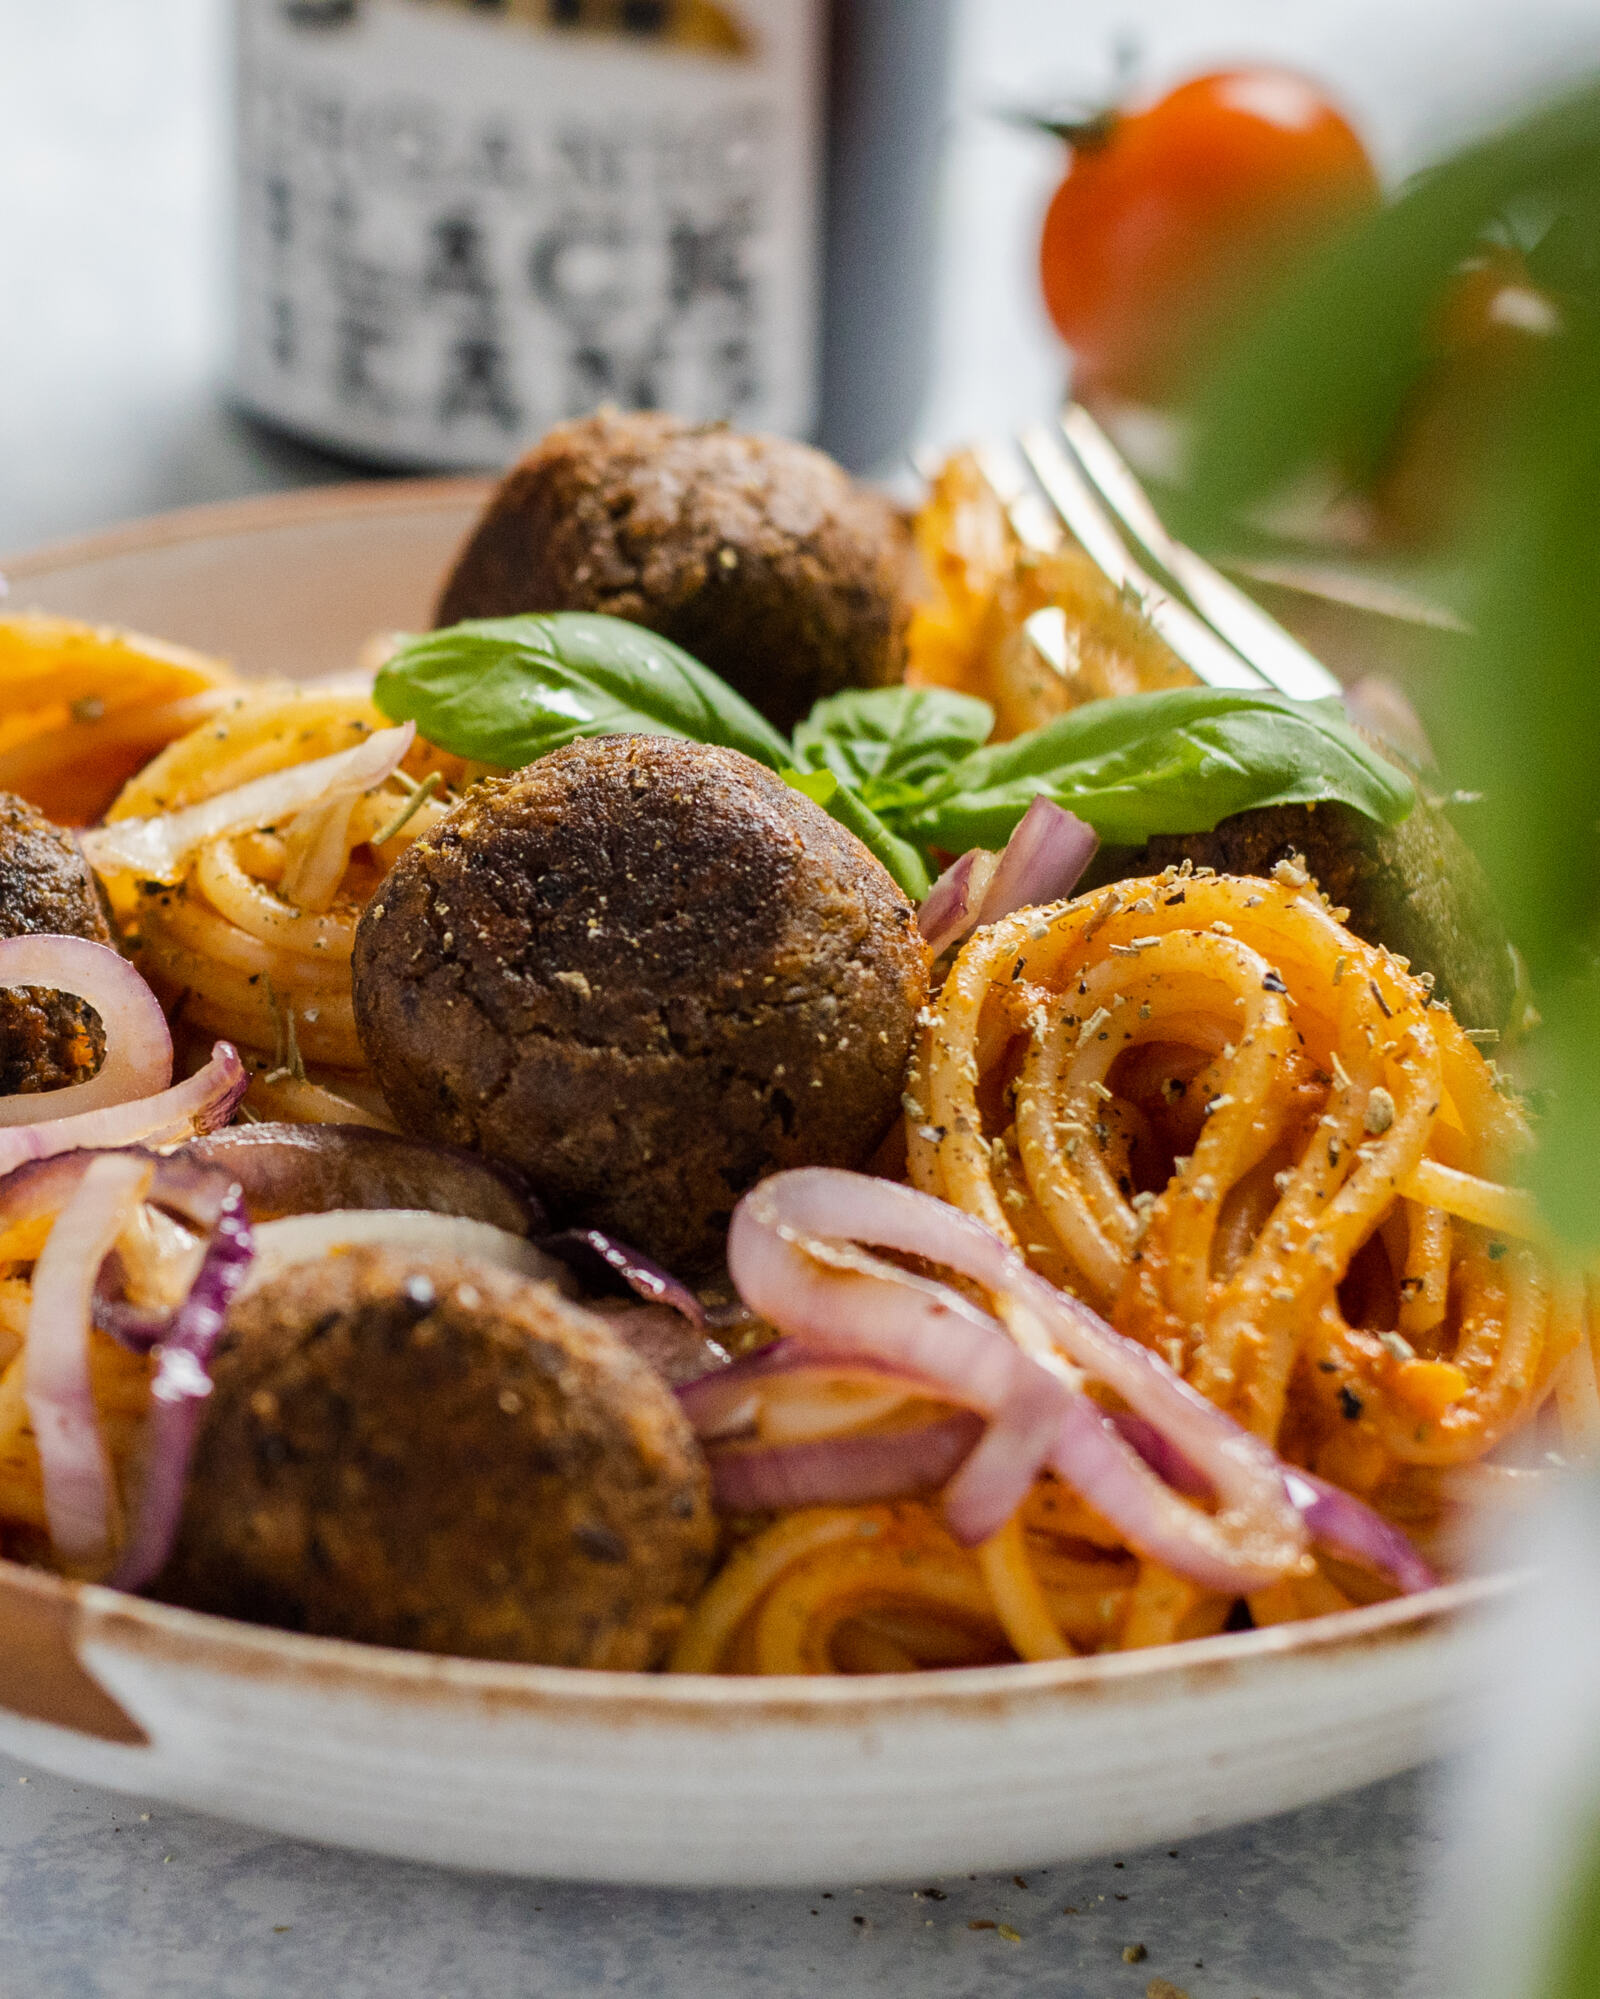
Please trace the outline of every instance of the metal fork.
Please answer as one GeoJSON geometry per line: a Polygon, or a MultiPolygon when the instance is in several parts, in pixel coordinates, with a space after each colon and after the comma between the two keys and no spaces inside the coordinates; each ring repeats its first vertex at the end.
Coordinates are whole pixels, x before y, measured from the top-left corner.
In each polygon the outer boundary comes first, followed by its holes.
{"type": "MultiPolygon", "coordinates": [[[[1201,682],[1214,687],[1271,688],[1298,699],[1322,699],[1343,693],[1337,678],[1247,595],[1168,532],[1120,452],[1088,411],[1074,404],[1052,425],[1033,426],[1009,444],[985,443],[974,451],[980,471],[1003,503],[1017,535],[1030,547],[1049,552],[1067,531],[1115,586],[1136,595],[1151,625],[1201,682]]],[[[1044,627],[1029,634],[1048,658],[1052,656],[1054,634],[1044,627]]]]}

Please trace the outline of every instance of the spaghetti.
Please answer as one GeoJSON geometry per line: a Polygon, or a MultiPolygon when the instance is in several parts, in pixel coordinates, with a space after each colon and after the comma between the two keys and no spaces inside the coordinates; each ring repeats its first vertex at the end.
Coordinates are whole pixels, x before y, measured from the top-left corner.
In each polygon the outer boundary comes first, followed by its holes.
{"type": "MultiPolygon", "coordinates": [[[[261,1118],[390,1124],[381,1097],[366,1078],[350,994],[350,958],[360,912],[397,857],[447,812],[459,766],[419,743],[394,779],[359,798],[336,798],[281,825],[269,825],[205,842],[175,885],[118,878],[112,894],[127,947],[179,1026],[207,1044],[220,1035],[238,1046],[253,1074],[246,1109],[261,1118]]],[[[282,769],[346,750],[388,724],[366,695],[291,688],[236,697],[225,710],[165,749],[122,790],[108,821],[170,814],[282,769]]]]}
{"type": "MultiPolygon", "coordinates": [[[[1553,1399],[1570,1449],[1600,1443],[1600,1400],[1585,1289],[1548,1268],[1529,1202],[1503,1179],[1530,1141],[1523,1114],[1464,1032],[1401,961],[1348,933],[1294,862],[1268,882],[1180,869],[1009,918],[970,939],[930,1012],[907,1080],[905,1134],[911,1182],[985,1222],[1052,1283],[1084,1299],[1291,1461],[1361,1496],[1414,1534],[1442,1533],[1453,1486],[1553,1399]]],[[[1007,1526],[973,1551],[955,1545],[929,1503],[806,1509],[753,1532],[693,1613],[673,1662],[678,1669],[811,1672],[913,1665],[973,1661],[994,1641],[1022,1660],[1144,1645],[1327,1613],[1388,1594],[1377,1575],[1324,1550],[1305,1570],[1234,1600],[1136,1554],[1066,1486],[1045,1475],[1007,1526]]]]}

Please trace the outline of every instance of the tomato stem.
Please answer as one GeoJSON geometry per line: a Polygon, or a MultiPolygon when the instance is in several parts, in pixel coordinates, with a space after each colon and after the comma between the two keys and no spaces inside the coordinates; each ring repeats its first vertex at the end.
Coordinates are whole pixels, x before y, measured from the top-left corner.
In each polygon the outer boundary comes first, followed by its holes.
{"type": "Polygon", "coordinates": [[[1076,150],[1088,151],[1102,148],[1110,142],[1121,120],[1121,111],[1114,105],[1107,105],[1094,109],[1086,107],[1070,115],[1064,113],[1052,114],[1020,107],[1001,108],[996,114],[1007,122],[1029,130],[1049,134],[1076,150]]]}

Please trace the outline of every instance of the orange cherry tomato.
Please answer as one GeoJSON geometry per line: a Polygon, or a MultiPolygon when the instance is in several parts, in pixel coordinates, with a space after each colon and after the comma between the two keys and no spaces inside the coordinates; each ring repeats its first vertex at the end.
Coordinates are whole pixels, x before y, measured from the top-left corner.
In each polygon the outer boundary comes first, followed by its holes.
{"type": "Polygon", "coordinates": [[[1501,245],[1487,245],[1460,267],[1437,312],[1428,366],[1407,397],[1371,487],[1377,529],[1388,541],[1422,550],[1442,544],[1469,522],[1474,500],[1509,441],[1519,399],[1564,323],[1559,301],[1536,284],[1519,253],[1501,245]]]}
{"type": "Polygon", "coordinates": [[[1075,355],[1075,393],[1157,403],[1179,394],[1214,348],[1230,320],[1303,251],[1378,203],[1378,180],[1359,136],[1313,84],[1290,72],[1264,68],[1214,73],[1191,80],[1142,111],[1112,114],[1074,132],[1071,164],[1046,213],[1040,269],[1049,315],[1075,355]]]}

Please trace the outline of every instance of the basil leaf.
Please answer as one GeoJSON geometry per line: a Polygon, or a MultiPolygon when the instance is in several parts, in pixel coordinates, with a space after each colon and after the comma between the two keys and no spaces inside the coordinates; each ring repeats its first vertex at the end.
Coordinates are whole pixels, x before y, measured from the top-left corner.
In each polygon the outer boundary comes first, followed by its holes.
{"type": "Polygon", "coordinates": [[[827,769],[882,814],[901,814],[920,803],[926,787],[943,776],[950,766],[986,741],[993,727],[994,713],[986,702],[947,689],[899,687],[848,690],[820,700],[794,732],[797,761],[813,769],[827,769]]]}
{"type": "Polygon", "coordinates": [[[840,787],[840,780],[833,772],[825,770],[804,771],[791,767],[785,767],[779,773],[786,785],[827,809],[840,787]]]}
{"type": "Polygon", "coordinates": [[[958,852],[972,845],[1001,848],[1033,797],[1042,792],[1087,821],[1109,844],[1136,845],[1159,833],[1201,833],[1241,810],[1298,802],[1335,801],[1386,825],[1400,822],[1416,802],[1413,784],[1350,729],[1337,702],[1302,703],[1274,694],[1196,687],[1094,701],[1012,741],[977,750],[929,789],[928,802],[900,825],[917,843],[958,852]]]}
{"type": "Polygon", "coordinates": [[[732,687],[672,642],[638,625],[601,614],[563,612],[464,623],[406,641],[379,672],[373,698],[393,721],[414,720],[425,737],[450,753],[516,769],[579,738],[616,734],[664,734],[739,750],[775,770],[796,761],[784,738],[732,687]]]}
{"type": "MultiPolygon", "coordinates": [[[[468,759],[517,769],[581,737],[621,734],[662,734],[738,750],[780,774],[793,769],[797,757],[783,737],[727,683],[669,640],[627,621],[597,614],[567,612],[468,622],[406,641],[380,670],[373,695],[379,708],[394,721],[414,720],[427,740],[468,759]]],[[[920,900],[928,888],[928,873],[917,851],[895,835],[842,782],[820,804],[867,845],[911,900],[920,900]]]]}
{"type": "Polygon", "coordinates": [[[824,809],[867,847],[912,902],[919,903],[927,894],[931,885],[930,873],[917,849],[884,823],[865,801],[846,785],[840,784],[825,802],[824,809]]]}

